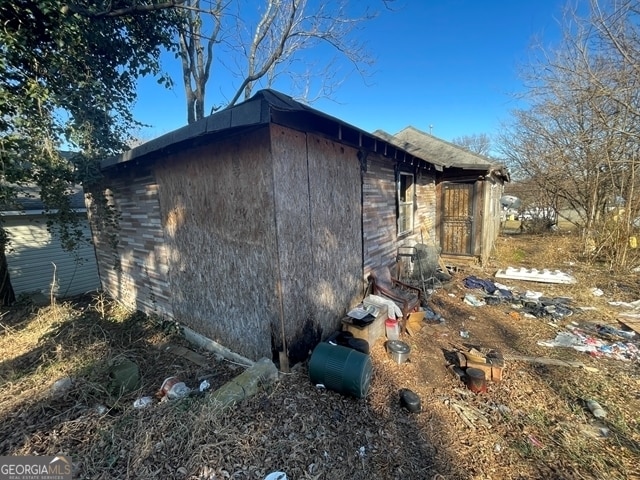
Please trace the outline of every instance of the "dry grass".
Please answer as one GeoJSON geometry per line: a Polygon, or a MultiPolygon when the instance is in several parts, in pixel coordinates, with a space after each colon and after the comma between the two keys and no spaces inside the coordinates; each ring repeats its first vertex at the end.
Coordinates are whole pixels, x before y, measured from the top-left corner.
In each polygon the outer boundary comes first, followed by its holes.
{"type": "Polygon", "coordinates": [[[159,348],[167,341],[180,342],[173,332],[147,318],[112,307],[104,298],[81,299],[49,308],[7,311],[0,320],[0,455],[68,453],[74,460],[75,478],[108,479],[142,478],[211,479],[261,479],[273,470],[284,470],[291,479],[315,478],[322,479],[514,479],[619,479],[638,478],[640,450],[640,369],[638,363],[596,358],[572,350],[537,346],[538,340],[551,338],[569,322],[615,322],[615,313],[606,302],[638,300],[640,291],[637,277],[620,278],[582,263],[574,238],[565,233],[545,236],[502,236],[489,266],[458,272],[451,285],[434,293],[430,305],[446,319],[445,325],[427,324],[416,336],[405,338],[412,348],[411,361],[399,366],[388,358],[380,341],[370,349],[375,372],[367,399],[357,399],[317,388],[309,381],[306,364],[299,364],[270,390],[265,390],[222,416],[203,395],[138,411],[131,406],[136,396],[154,394],[164,378],[177,374],[193,387],[205,375],[217,387],[241,371],[234,366],[211,358],[210,368],[200,368],[159,348]],[[518,314],[508,305],[474,308],[462,303],[464,276],[491,277],[496,269],[508,266],[556,268],[572,273],[579,281],[574,285],[546,285],[510,281],[515,288],[544,291],[545,296],[571,296],[577,305],[597,307],[555,323],[518,314]],[[446,355],[463,341],[457,334],[463,325],[471,334],[470,342],[480,347],[496,348],[507,354],[534,355],[581,362],[597,371],[508,361],[503,381],[491,384],[487,394],[474,395],[445,369],[446,355]],[[108,390],[108,365],[120,358],[134,359],[143,375],[139,390],[121,396],[108,390]],[[409,414],[399,406],[399,389],[410,388],[420,396],[423,408],[420,414],[409,414]],[[455,404],[471,408],[486,420],[488,426],[468,427],[451,407],[455,404]],[[597,399],[609,413],[604,421],[596,421],[586,407],[587,398],[597,399]],[[52,396],[50,387],[56,378],[73,377],[74,385],[61,396],[52,396]],[[594,286],[605,291],[601,298],[591,294],[594,286]]]}

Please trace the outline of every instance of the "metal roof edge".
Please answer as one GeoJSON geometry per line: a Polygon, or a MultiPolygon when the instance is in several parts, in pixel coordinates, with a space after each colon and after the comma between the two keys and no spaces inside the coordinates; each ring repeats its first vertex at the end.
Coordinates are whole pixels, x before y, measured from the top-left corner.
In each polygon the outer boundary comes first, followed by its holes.
{"type": "Polygon", "coordinates": [[[250,99],[210,115],[198,121],[175,130],[118,155],[104,159],[101,163],[101,168],[105,169],[153,155],[170,147],[185,143],[191,140],[220,132],[229,131],[281,122],[288,127],[296,128],[299,114],[309,115],[309,118],[316,120],[321,119],[331,125],[331,129],[318,132],[327,134],[346,144],[380,153],[384,156],[398,159],[398,150],[402,151],[401,157],[423,161],[441,171],[442,167],[437,163],[415,154],[396,142],[368,132],[299,102],[288,96],[275,90],[264,89],[259,91],[250,99]],[[274,114],[282,112],[278,120],[274,120],[274,114]],[[332,129],[335,122],[335,132],[332,129]],[[381,140],[384,145],[378,144],[381,140]]]}
{"type": "Polygon", "coordinates": [[[251,126],[269,123],[270,119],[269,110],[269,105],[259,97],[255,96],[245,102],[232,106],[158,137],[123,153],[106,159],[101,162],[101,168],[107,168],[141,158],[173,145],[184,142],[203,136],[237,127],[251,126]]]}

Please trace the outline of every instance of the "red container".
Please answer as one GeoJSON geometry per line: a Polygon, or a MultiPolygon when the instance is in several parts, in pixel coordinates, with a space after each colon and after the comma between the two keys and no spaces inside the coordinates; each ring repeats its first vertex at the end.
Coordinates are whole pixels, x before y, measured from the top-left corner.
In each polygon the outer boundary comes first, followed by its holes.
{"type": "Polygon", "coordinates": [[[484,371],[479,369],[470,367],[466,369],[467,385],[468,389],[476,393],[487,393],[487,385],[484,371]]]}
{"type": "Polygon", "coordinates": [[[399,340],[400,336],[399,325],[397,320],[392,318],[388,318],[385,322],[385,326],[386,336],[388,340],[399,340]]]}
{"type": "Polygon", "coordinates": [[[173,376],[165,379],[161,386],[160,391],[161,395],[167,395],[176,384],[180,382],[180,381],[177,377],[173,376]]]}

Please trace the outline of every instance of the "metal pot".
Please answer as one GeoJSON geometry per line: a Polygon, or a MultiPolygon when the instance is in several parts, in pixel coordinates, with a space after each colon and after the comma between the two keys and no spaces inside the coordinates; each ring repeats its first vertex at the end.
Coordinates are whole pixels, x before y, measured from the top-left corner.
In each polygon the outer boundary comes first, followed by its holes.
{"type": "Polygon", "coordinates": [[[407,361],[409,357],[410,351],[410,346],[406,343],[402,341],[398,340],[390,340],[386,342],[386,346],[387,352],[390,358],[397,363],[401,364],[407,361]]]}

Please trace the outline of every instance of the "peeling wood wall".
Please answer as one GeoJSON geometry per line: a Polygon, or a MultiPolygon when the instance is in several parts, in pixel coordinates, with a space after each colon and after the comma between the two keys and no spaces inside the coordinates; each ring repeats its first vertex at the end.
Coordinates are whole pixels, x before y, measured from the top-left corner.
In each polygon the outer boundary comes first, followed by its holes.
{"type": "Polygon", "coordinates": [[[484,203],[483,210],[485,213],[483,224],[484,231],[481,238],[482,244],[480,255],[480,260],[482,265],[486,265],[490,257],[494,253],[495,243],[500,233],[500,214],[501,210],[500,199],[504,192],[504,188],[502,184],[497,182],[493,182],[487,180],[483,182],[484,196],[484,203]]]}
{"type": "MultiPolygon", "coordinates": [[[[421,243],[438,245],[436,214],[436,190],[435,175],[421,170],[416,176],[416,209],[414,219],[414,228],[412,233],[401,237],[397,235],[396,192],[394,165],[387,159],[371,154],[367,158],[368,166],[364,181],[363,210],[364,266],[364,278],[365,282],[373,266],[392,265],[396,260],[398,247],[406,243],[421,243]]],[[[413,172],[413,167],[400,167],[404,171],[413,172]]]]}
{"type": "Polygon", "coordinates": [[[360,166],[356,150],[317,136],[274,125],[257,131],[185,150],[154,162],[149,168],[136,165],[106,171],[113,188],[113,202],[121,215],[118,249],[112,251],[106,233],[96,235],[103,282],[114,297],[130,307],[170,317],[248,358],[272,357],[285,343],[290,361],[301,361],[318,342],[340,327],[340,318],[362,299],[362,251],[360,166]],[[112,268],[117,259],[122,266],[119,271],[112,268]]]}
{"type": "Polygon", "coordinates": [[[162,217],[169,257],[174,318],[202,334],[249,358],[271,357],[271,337],[279,332],[279,325],[272,325],[273,319],[278,318],[277,261],[277,247],[275,239],[272,161],[269,151],[269,137],[268,128],[256,132],[184,151],[157,162],[156,173],[161,194],[162,217]]]}
{"type": "Polygon", "coordinates": [[[362,299],[361,277],[362,271],[361,195],[360,168],[356,150],[319,136],[273,125],[271,129],[274,164],[274,178],[279,269],[279,274],[282,280],[284,318],[288,355],[291,360],[296,361],[306,358],[309,350],[339,327],[342,316],[362,299]]]}
{"type": "MultiPolygon", "coordinates": [[[[188,149],[156,161],[149,167],[133,165],[106,171],[113,187],[114,203],[122,215],[120,243],[116,253],[123,267],[120,271],[113,270],[114,252],[110,250],[106,237],[96,244],[100,260],[102,281],[117,299],[144,311],[168,316],[252,359],[274,356],[285,343],[291,361],[305,359],[310,349],[340,326],[340,317],[361,300],[371,266],[395,263],[398,247],[406,242],[437,243],[435,176],[425,171],[416,172],[416,207],[413,233],[397,238],[396,189],[393,163],[377,154],[369,154],[363,186],[357,150],[319,136],[271,124],[263,129],[188,149]]],[[[415,168],[404,164],[401,169],[415,174],[415,168]]]]}
{"type": "Polygon", "coordinates": [[[133,166],[118,172],[108,172],[105,177],[110,189],[106,190],[107,200],[120,214],[118,231],[100,226],[96,211],[96,205],[92,199],[88,200],[88,212],[96,253],[102,288],[123,305],[150,314],[172,317],[171,299],[168,275],[167,252],[161,222],[158,186],[150,169],[133,166]],[[109,234],[116,234],[118,238],[117,248],[112,244],[109,234]]]}

